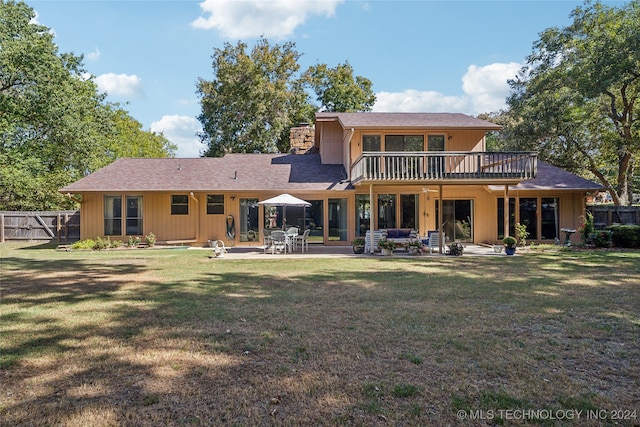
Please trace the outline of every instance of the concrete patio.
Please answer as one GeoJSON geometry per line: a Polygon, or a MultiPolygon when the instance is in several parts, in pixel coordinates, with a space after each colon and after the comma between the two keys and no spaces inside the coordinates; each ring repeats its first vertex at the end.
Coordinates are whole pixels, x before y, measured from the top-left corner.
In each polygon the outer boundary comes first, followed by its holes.
{"type": "MultiPolygon", "coordinates": [[[[239,247],[227,247],[227,253],[222,257],[213,257],[213,251],[209,248],[197,248],[202,249],[210,250],[212,254],[211,258],[219,260],[230,259],[272,259],[295,258],[315,258],[350,257],[374,257],[382,259],[388,259],[391,257],[383,256],[379,253],[369,254],[354,254],[351,246],[328,246],[316,244],[310,244],[308,250],[304,254],[299,250],[291,252],[271,254],[269,251],[265,254],[262,246],[249,247],[245,246],[239,247]]],[[[465,245],[464,256],[506,256],[504,252],[496,253],[491,246],[469,244],[465,245]]],[[[403,257],[420,258],[447,256],[448,255],[435,252],[431,253],[427,252],[421,255],[413,256],[408,255],[407,250],[396,250],[391,258],[403,257]]]]}

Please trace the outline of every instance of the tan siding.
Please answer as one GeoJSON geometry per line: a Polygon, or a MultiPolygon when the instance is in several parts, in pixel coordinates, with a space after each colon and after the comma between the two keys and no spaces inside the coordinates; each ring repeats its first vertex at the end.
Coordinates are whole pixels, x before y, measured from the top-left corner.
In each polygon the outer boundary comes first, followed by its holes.
{"type": "MultiPolygon", "coordinates": [[[[497,239],[497,200],[504,195],[502,191],[490,192],[482,185],[448,186],[444,185],[442,196],[443,200],[465,199],[473,201],[473,243],[500,243],[497,239]]],[[[374,189],[373,211],[377,212],[377,194],[419,194],[419,233],[424,236],[429,230],[435,230],[437,221],[435,208],[436,202],[440,197],[437,185],[425,186],[392,186],[376,185],[374,189]]],[[[581,216],[584,211],[584,194],[579,192],[574,193],[542,191],[520,191],[516,193],[512,191],[509,196],[513,198],[528,197],[556,197],[560,199],[560,228],[577,228],[581,223],[581,216]]],[[[369,194],[369,186],[358,188],[357,194],[369,194]]],[[[536,240],[530,237],[530,241],[536,240]]]]}
{"type": "Polygon", "coordinates": [[[323,164],[343,164],[343,131],[339,124],[334,122],[320,123],[322,142],[320,146],[320,153],[323,164]]]}
{"type": "Polygon", "coordinates": [[[82,203],[80,211],[81,219],[81,227],[80,232],[81,239],[94,239],[99,236],[103,237],[104,227],[104,201],[103,194],[84,194],[82,198],[82,203]]]}

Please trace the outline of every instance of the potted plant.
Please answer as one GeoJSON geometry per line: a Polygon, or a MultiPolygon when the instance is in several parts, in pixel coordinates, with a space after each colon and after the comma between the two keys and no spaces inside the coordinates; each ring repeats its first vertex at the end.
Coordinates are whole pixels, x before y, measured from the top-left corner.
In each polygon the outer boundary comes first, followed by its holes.
{"type": "Polygon", "coordinates": [[[449,255],[458,256],[462,256],[464,251],[464,246],[461,242],[458,241],[452,242],[449,247],[449,255]]]}
{"type": "Polygon", "coordinates": [[[356,237],[352,242],[353,252],[356,254],[360,254],[364,253],[365,243],[365,239],[362,237],[356,237]]]}
{"type": "Polygon", "coordinates": [[[510,236],[506,236],[503,240],[503,243],[505,247],[505,253],[508,255],[514,255],[516,251],[516,247],[517,241],[514,237],[510,236]]]}
{"type": "Polygon", "coordinates": [[[415,239],[410,239],[406,244],[407,250],[409,255],[415,255],[422,254],[424,247],[422,241],[415,239]]]}
{"type": "Polygon", "coordinates": [[[396,243],[392,240],[385,239],[381,239],[378,243],[378,246],[381,250],[382,255],[388,256],[392,255],[396,247],[396,243]]]}

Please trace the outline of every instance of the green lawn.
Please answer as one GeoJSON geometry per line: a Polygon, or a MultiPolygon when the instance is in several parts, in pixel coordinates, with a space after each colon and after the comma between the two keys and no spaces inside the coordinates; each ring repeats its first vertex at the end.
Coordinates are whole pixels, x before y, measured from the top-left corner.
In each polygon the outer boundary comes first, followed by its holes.
{"type": "Polygon", "coordinates": [[[532,253],[515,257],[451,257],[286,259],[253,261],[208,259],[209,251],[160,249],[99,252],[59,252],[47,246],[1,244],[0,369],[0,425],[306,425],[640,425],[640,252],[564,252],[532,253]]]}

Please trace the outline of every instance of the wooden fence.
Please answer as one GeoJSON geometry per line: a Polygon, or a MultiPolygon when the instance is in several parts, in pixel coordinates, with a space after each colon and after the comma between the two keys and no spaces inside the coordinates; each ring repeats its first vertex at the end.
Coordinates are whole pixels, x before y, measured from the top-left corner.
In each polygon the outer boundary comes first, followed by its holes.
{"type": "Polygon", "coordinates": [[[586,208],[593,214],[595,229],[602,229],[609,225],[618,224],[633,224],[640,225],[640,206],[623,206],[619,207],[607,205],[591,205],[586,208]]]}
{"type": "Polygon", "coordinates": [[[28,241],[41,240],[63,242],[77,241],[80,237],[80,215],[79,211],[47,211],[25,212],[0,211],[0,242],[4,242],[10,240],[24,240],[28,241]]]}

